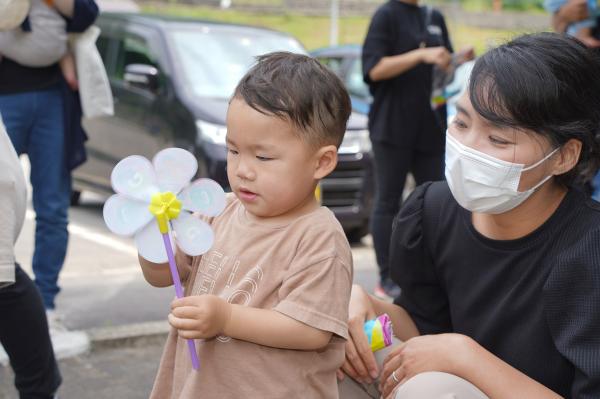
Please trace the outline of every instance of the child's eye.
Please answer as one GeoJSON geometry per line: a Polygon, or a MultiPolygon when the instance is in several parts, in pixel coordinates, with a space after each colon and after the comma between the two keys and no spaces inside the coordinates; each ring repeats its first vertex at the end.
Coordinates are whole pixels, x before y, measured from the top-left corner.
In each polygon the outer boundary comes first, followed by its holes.
{"type": "Polygon", "coordinates": [[[256,156],[257,159],[261,161],[269,161],[274,159],[272,158],[261,156],[256,156]]]}
{"type": "Polygon", "coordinates": [[[228,152],[233,155],[237,155],[238,153],[239,152],[235,150],[230,148],[227,148],[228,152]]]}

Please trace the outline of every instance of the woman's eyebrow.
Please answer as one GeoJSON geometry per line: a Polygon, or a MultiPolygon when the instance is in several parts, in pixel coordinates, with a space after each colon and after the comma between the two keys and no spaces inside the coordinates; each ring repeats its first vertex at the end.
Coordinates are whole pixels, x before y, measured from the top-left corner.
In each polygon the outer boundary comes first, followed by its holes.
{"type": "Polygon", "coordinates": [[[466,116],[470,116],[470,115],[466,108],[457,103],[456,106],[455,104],[458,113],[462,113],[466,115],[466,116]]]}

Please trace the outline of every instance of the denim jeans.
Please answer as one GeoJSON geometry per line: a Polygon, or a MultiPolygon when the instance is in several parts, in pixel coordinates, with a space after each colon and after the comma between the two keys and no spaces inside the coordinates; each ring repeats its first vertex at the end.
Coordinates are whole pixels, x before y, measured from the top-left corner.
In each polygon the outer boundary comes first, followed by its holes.
{"type": "Polygon", "coordinates": [[[32,263],[32,267],[35,277],[35,283],[40,291],[46,309],[54,309],[54,300],[59,291],[57,283],[59,274],[65,258],[68,240],[68,208],[70,204],[71,178],[65,162],[65,142],[63,108],[63,100],[59,86],[45,90],[0,95],[0,113],[12,142],[18,154],[28,154],[31,166],[31,178],[33,206],[36,214],[35,247],[32,263]]]}

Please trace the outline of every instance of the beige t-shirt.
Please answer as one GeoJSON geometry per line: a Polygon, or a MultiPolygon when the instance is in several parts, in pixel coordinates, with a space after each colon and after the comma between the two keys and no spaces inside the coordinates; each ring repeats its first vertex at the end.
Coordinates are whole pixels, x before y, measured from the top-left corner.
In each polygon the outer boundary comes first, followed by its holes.
{"type": "Polygon", "coordinates": [[[151,397],[155,399],[300,398],[338,398],[335,372],[344,361],[344,340],[347,336],[348,306],[353,274],[351,250],[341,227],[331,211],[322,207],[283,226],[267,226],[249,220],[240,201],[231,198],[223,214],[211,221],[216,237],[212,249],[201,257],[190,258],[192,270],[185,291],[190,295],[214,294],[234,303],[257,308],[273,309],[315,328],[334,333],[328,345],[318,351],[307,351],[278,349],[225,337],[196,341],[201,366],[198,372],[192,369],[187,343],[172,329],[168,337],[151,397]]]}

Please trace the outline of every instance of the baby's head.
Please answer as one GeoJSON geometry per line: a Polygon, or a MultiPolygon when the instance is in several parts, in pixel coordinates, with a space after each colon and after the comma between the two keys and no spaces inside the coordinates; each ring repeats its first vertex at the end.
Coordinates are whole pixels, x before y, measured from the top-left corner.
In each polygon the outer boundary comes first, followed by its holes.
{"type": "Polygon", "coordinates": [[[350,99],[340,79],[333,73],[313,58],[297,54],[279,52],[260,56],[256,65],[240,80],[230,104],[227,117],[227,144],[228,148],[227,167],[229,182],[233,191],[252,215],[259,217],[277,217],[304,211],[315,204],[314,191],[318,181],[333,171],[337,163],[337,149],[342,141],[351,110],[350,99]]]}

